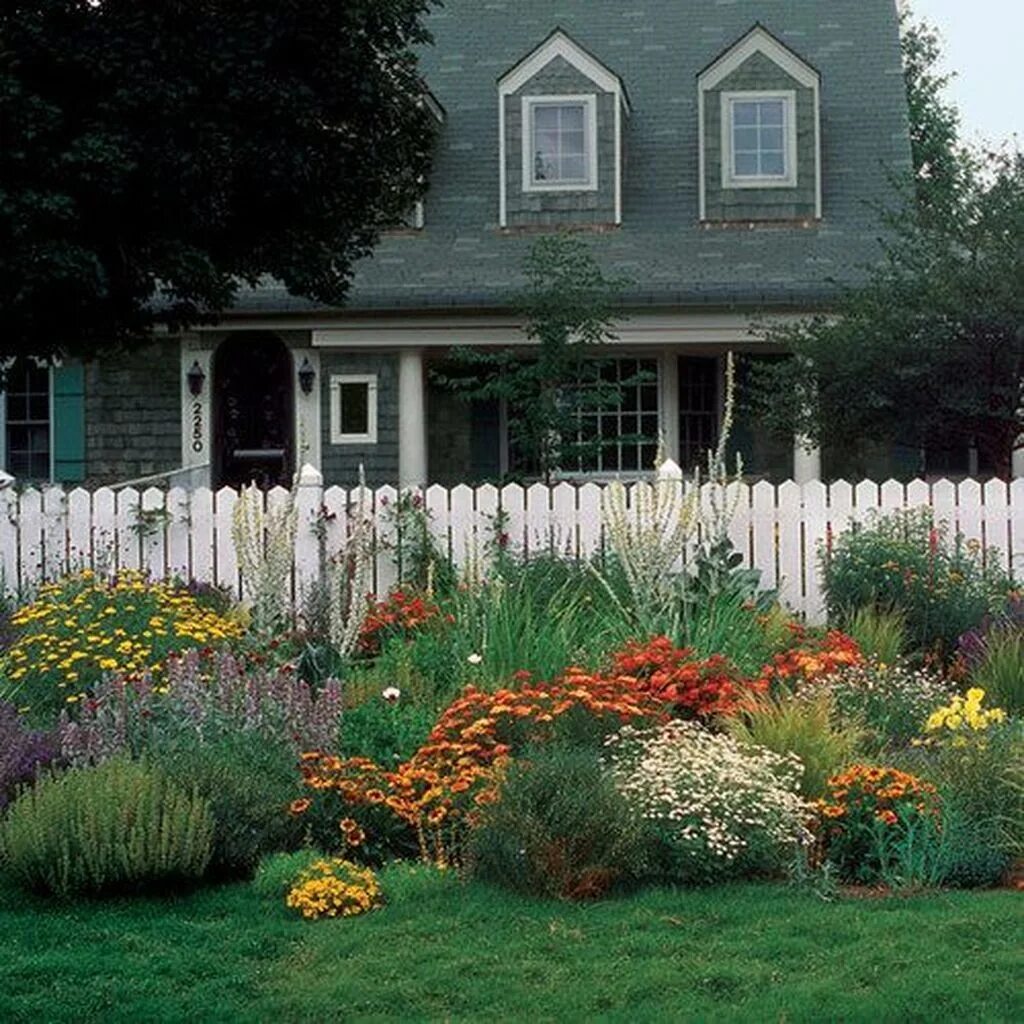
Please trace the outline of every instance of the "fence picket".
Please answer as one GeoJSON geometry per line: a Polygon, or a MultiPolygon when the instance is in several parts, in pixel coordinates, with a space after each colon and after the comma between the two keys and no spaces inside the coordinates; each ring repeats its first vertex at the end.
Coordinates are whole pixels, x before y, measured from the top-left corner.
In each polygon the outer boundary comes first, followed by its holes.
{"type": "Polygon", "coordinates": [[[983,523],[986,564],[990,550],[998,552],[997,568],[1008,573],[1011,565],[1011,551],[1009,524],[1009,494],[1007,484],[1003,481],[993,479],[986,484],[983,491],[984,502],[983,523]]]}
{"type": "Polygon", "coordinates": [[[0,491],[0,593],[16,594],[20,591],[18,554],[18,536],[19,522],[17,493],[11,488],[0,491]]]}
{"type": "Polygon", "coordinates": [[[181,488],[171,488],[166,495],[165,507],[167,512],[166,531],[166,554],[167,570],[170,575],[186,580],[192,579],[192,570],[190,560],[190,544],[191,526],[190,493],[181,488]]]}
{"type": "Polygon", "coordinates": [[[18,513],[19,517],[19,573],[22,589],[30,589],[41,579],[43,567],[42,555],[43,533],[43,519],[42,494],[34,488],[28,488],[21,494],[18,513]]]}
{"type": "Polygon", "coordinates": [[[156,488],[149,488],[143,494],[141,500],[140,526],[141,556],[142,567],[152,578],[161,579],[167,575],[166,553],[167,543],[166,533],[167,523],[166,492],[156,488]]]}
{"type": "Polygon", "coordinates": [[[58,578],[67,571],[67,541],[66,502],[64,490],[58,486],[50,486],[43,491],[43,576],[48,582],[58,578]]]}
{"type": "Polygon", "coordinates": [[[752,566],[761,572],[761,585],[767,589],[775,589],[778,585],[776,521],[775,516],[775,498],[776,494],[774,486],[766,481],[760,481],[754,487],[752,493],[752,566]]]}
{"type": "Polygon", "coordinates": [[[778,488],[777,524],[779,548],[778,562],[779,566],[779,587],[781,601],[793,607],[802,607],[804,598],[803,560],[801,549],[802,494],[800,485],[788,480],[778,488]]]}

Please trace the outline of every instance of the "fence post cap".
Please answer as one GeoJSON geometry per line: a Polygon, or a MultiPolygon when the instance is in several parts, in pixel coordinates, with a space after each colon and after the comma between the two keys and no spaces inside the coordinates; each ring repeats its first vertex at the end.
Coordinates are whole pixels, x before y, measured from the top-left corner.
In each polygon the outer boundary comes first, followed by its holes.
{"type": "Polygon", "coordinates": [[[658,478],[666,480],[682,480],[683,476],[683,472],[680,466],[672,459],[666,459],[658,468],[658,478]]]}
{"type": "Polygon", "coordinates": [[[323,480],[322,474],[312,465],[306,463],[301,468],[298,477],[298,486],[303,487],[318,487],[322,486],[323,480]]]}
{"type": "Polygon", "coordinates": [[[0,470],[0,490],[7,488],[15,483],[15,477],[5,471],[0,470]]]}

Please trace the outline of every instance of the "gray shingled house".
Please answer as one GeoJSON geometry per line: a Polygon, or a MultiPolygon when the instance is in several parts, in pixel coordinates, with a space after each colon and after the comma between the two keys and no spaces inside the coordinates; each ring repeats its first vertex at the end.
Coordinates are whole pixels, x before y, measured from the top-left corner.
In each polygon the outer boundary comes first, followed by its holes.
{"type": "MultiPolygon", "coordinates": [[[[249,479],[286,480],[302,462],[321,468],[328,483],[349,483],[362,463],[371,483],[447,483],[499,478],[510,469],[506,427],[510,411],[495,404],[466,405],[433,383],[430,371],[453,345],[511,345],[523,340],[512,309],[524,255],[538,233],[566,228],[588,233],[592,250],[609,274],[630,280],[612,366],[627,385],[620,406],[596,413],[587,428],[606,442],[590,471],[623,476],[651,468],[658,436],[682,464],[692,464],[719,431],[724,352],[759,354],[750,319],[827,308],[836,281],[852,281],[878,255],[876,206],[889,198],[890,174],[909,169],[910,152],[895,0],[558,0],[448,0],[429,19],[435,43],[423,53],[422,70],[439,127],[434,171],[424,200],[404,228],[390,232],[358,271],[347,308],[324,309],[270,286],[246,293],[220,325],[159,342],[143,353],[49,371],[26,367],[7,386],[1,464],[20,477],[116,482],[188,468],[191,479],[223,484],[249,479]]],[[[752,423],[739,423],[735,437],[752,476],[811,477],[822,471],[820,455],[768,440],[752,423]]]]}

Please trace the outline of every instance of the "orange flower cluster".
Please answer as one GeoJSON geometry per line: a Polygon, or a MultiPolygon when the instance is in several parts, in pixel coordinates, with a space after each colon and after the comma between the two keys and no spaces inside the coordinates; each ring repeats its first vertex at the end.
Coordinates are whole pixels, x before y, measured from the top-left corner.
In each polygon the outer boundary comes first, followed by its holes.
{"type": "Polygon", "coordinates": [[[775,685],[793,685],[800,681],[824,678],[843,666],[862,664],[865,659],[855,640],[838,630],[830,630],[823,638],[815,638],[809,635],[807,629],[798,623],[789,624],[794,646],[782,653],[776,655],[762,671],[759,682],[765,688],[775,685]]]}
{"type": "Polygon", "coordinates": [[[884,861],[891,843],[900,839],[904,831],[914,823],[936,830],[939,826],[939,800],[935,787],[908,773],[892,768],[856,764],[829,780],[825,798],[817,802],[817,856],[833,863],[843,879],[872,885],[884,877],[884,861]]]}
{"type": "MultiPolygon", "coordinates": [[[[390,773],[367,758],[342,758],[318,752],[303,754],[302,773],[306,785],[315,792],[336,794],[344,804],[346,819],[341,826],[346,839],[357,834],[360,845],[387,830],[384,822],[368,820],[379,807],[413,830],[423,858],[447,865],[456,861],[463,828],[474,824],[481,808],[497,800],[500,776],[508,757],[532,744],[550,740],[558,729],[584,729],[606,732],[625,724],[661,718],[665,706],[626,677],[605,678],[572,668],[553,683],[528,683],[520,675],[521,687],[488,693],[470,687],[445,710],[426,742],[411,759],[390,773]]],[[[292,803],[292,814],[306,814],[312,802],[305,797],[292,803]]]]}
{"type": "Polygon", "coordinates": [[[411,631],[439,617],[440,611],[437,605],[426,597],[401,590],[395,590],[384,601],[376,602],[371,598],[368,613],[360,629],[358,648],[361,653],[372,655],[379,653],[383,637],[389,633],[411,631]]]}
{"type": "Polygon", "coordinates": [[[846,818],[853,814],[868,814],[888,825],[898,823],[900,809],[912,809],[916,814],[933,816],[939,812],[935,787],[913,775],[894,768],[856,764],[828,780],[827,798],[817,802],[819,811],[824,818],[835,820],[846,818]]]}
{"type": "Polygon", "coordinates": [[[677,648],[667,636],[658,636],[644,643],[631,642],[613,657],[613,667],[620,681],[671,706],[679,717],[705,719],[718,715],[728,715],[736,710],[744,693],[752,688],[762,689],[761,683],[745,684],[737,668],[725,656],[716,654],[704,660],[696,659],[691,648],[677,648]]]}

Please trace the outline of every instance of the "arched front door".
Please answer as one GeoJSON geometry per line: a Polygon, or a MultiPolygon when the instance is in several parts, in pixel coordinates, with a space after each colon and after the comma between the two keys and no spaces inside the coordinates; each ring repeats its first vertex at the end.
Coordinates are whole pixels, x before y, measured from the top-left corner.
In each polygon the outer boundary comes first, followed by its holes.
{"type": "Polygon", "coordinates": [[[292,357],[284,343],[272,334],[255,333],[231,336],[215,351],[213,367],[214,393],[213,481],[215,486],[240,486],[255,482],[261,487],[290,486],[293,474],[294,452],[293,378],[292,357]]]}

